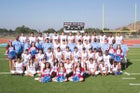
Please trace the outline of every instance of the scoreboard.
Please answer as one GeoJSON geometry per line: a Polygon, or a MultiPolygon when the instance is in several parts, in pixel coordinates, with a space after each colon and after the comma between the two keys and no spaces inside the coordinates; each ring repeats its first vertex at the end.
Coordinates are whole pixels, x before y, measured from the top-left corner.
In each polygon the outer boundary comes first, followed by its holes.
{"type": "Polygon", "coordinates": [[[84,28],[85,24],[84,22],[64,22],[64,27],[63,25],[64,29],[64,32],[68,33],[69,32],[78,32],[76,31],[84,32],[84,28]]]}

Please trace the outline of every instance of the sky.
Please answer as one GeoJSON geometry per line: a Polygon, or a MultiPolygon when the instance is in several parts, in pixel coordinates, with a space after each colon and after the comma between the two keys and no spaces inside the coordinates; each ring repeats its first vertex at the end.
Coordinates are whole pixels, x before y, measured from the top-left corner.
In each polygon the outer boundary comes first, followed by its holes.
{"type": "Polygon", "coordinates": [[[139,20],[140,22],[140,0],[0,0],[0,28],[15,29],[16,27],[24,25],[28,27],[42,31],[47,29],[49,28],[53,28],[57,30],[63,27],[63,22],[85,22],[85,28],[90,28],[88,27],[97,28],[102,28],[102,6],[104,3],[104,17],[105,27],[108,28],[113,29],[117,28],[121,26],[127,25],[134,22],[134,4],[137,3],[137,20],[139,20]]]}

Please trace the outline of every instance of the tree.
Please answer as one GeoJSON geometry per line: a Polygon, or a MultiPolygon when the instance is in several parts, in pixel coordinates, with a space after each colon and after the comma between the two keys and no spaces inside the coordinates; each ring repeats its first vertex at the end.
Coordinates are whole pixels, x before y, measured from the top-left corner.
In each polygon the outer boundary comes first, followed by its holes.
{"type": "Polygon", "coordinates": [[[57,31],[59,34],[63,32],[63,28],[62,28],[57,31]]]}
{"type": "Polygon", "coordinates": [[[107,31],[111,30],[108,28],[104,28],[104,30],[109,30],[107,31]]]}
{"type": "Polygon", "coordinates": [[[0,28],[0,33],[4,33],[9,31],[8,30],[4,28],[0,28]]]}
{"type": "Polygon", "coordinates": [[[122,31],[129,31],[131,30],[126,27],[124,27],[123,26],[122,31]]]}
{"type": "Polygon", "coordinates": [[[98,33],[102,32],[102,30],[98,28],[89,28],[85,29],[85,32],[88,32],[89,34],[94,32],[94,30],[97,34],[98,33]]]}
{"type": "Polygon", "coordinates": [[[37,30],[33,29],[30,29],[30,28],[23,25],[24,26],[18,27],[17,28],[16,27],[15,32],[20,33],[28,33],[35,32],[36,34],[37,30]]]}
{"type": "Polygon", "coordinates": [[[92,33],[94,31],[93,28],[89,28],[85,29],[85,32],[92,33]]]}
{"type": "Polygon", "coordinates": [[[50,33],[54,33],[56,30],[52,28],[50,28],[48,29],[43,31],[43,33],[47,33],[46,32],[50,33]]]}

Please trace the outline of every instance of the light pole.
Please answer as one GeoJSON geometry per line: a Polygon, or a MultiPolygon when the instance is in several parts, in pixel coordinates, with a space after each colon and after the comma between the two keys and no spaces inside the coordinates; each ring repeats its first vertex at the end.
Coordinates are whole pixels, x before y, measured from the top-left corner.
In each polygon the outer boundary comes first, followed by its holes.
{"type": "Polygon", "coordinates": [[[102,5],[102,30],[104,33],[104,2],[102,5]]]}
{"type": "Polygon", "coordinates": [[[136,32],[137,28],[136,27],[137,15],[137,4],[135,2],[135,6],[133,7],[135,7],[134,18],[134,32],[136,32]]]}

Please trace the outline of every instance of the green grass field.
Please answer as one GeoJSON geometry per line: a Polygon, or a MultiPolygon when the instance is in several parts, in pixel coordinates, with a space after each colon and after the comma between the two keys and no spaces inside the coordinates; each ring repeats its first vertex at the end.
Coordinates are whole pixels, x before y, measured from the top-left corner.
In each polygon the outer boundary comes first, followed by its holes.
{"type": "MultiPolygon", "coordinates": [[[[131,75],[129,76],[124,74],[119,76],[115,76],[109,75],[105,77],[100,76],[100,75],[96,77],[89,77],[83,82],[77,82],[79,83],[71,82],[58,83],[54,82],[46,83],[44,84],[34,80],[35,79],[30,77],[24,76],[12,76],[8,74],[0,74],[0,93],[140,93],[140,85],[134,86],[130,86],[129,83],[138,83],[140,84],[140,75],[131,75]],[[132,77],[137,79],[121,79],[124,78],[132,78],[132,77]]],[[[140,48],[131,48],[130,47],[128,57],[129,61],[129,65],[128,68],[123,72],[136,73],[140,73],[140,48]]],[[[5,72],[9,71],[8,65],[8,61],[6,60],[6,56],[4,55],[5,49],[6,48],[0,48],[0,72],[5,72]]]]}

